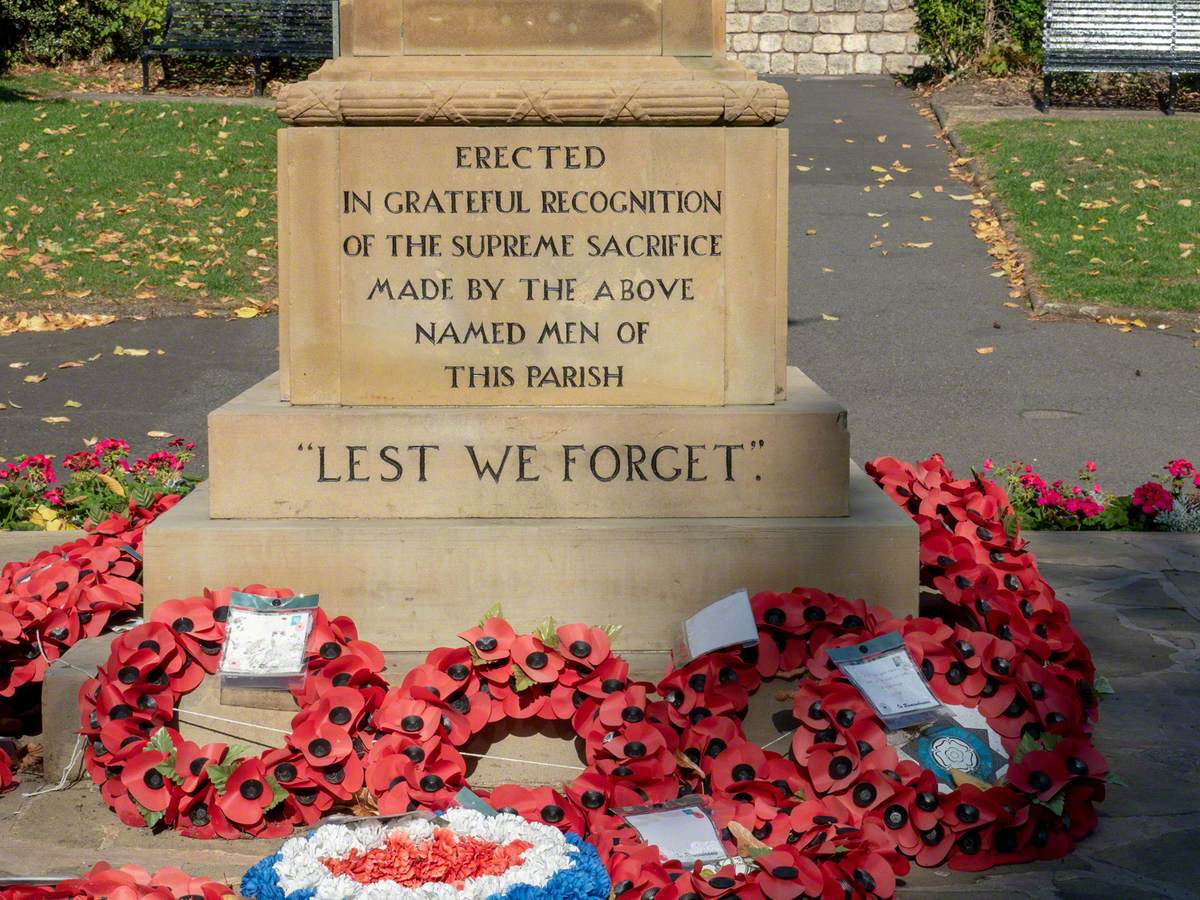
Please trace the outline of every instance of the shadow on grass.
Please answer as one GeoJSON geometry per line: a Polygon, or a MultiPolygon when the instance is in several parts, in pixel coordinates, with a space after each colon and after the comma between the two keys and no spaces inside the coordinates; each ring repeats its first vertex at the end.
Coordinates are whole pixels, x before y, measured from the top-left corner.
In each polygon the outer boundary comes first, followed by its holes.
{"type": "Polygon", "coordinates": [[[40,98],[37,92],[19,88],[13,86],[0,83],[0,103],[34,102],[40,98]]]}

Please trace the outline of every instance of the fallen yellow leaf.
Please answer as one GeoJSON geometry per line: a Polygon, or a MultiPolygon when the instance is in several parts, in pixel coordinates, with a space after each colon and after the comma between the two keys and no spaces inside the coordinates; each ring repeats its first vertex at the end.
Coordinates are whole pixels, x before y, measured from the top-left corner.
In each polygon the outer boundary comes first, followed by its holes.
{"type": "Polygon", "coordinates": [[[113,351],[114,355],[131,356],[139,357],[148,355],[149,351],[148,349],[131,348],[125,348],[117,344],[113,351]]]}
{"type": "Polygon", "coordinates": [[[1177,201],[1178,205],[1185,208],[1190,208],[1193,202],[1190,198],[1182,198],[1177,201]]]}
{"type": "Polygon", "coordinates": [[[65,416],[50,416],[46,417],[42,417],[41,421],[47,424],[62,424],[67,423],[71,420],[65,416]]]}
{"type": "Polygon", "coordinates": [[[922,242],[910,242],[904,242],[900,245],[903,247],[918,249],[926,249],[932,246],[933,242],[932,241],[922,242]]]}
{"type": "Polygon", "coordinates": [[[27,362],[13,362],[9,364],[9,368],[16,369],[27,367],[30,364],[27,362]]]}
{"type": "Polygon", "coordinates": [[[797,171],[804,172],[810,171],[812,167],[801,165],[796,165],[795,167],[797,171]]]}
{"type": "Polygon", "coordinates": [[[40,383],[45,381],[47,377],[47,373],[44,372],[39,375],[28,375],[23,378],[24,382],[29,383],[40,383]]]}
{"type": "Polygon", "coordinates": [[[822,312],[821,315],[822,320],[832,322],[836,321],[840,321],[840,317],[838,316],[822,312]]]}
{"type": "Polygon", "coordinates": [[[122,485],[114,478],[110,475],[103,473],[97,473],[96,477],[114,493],[118,496],[125,497],[126,493],[122,485]]]}
{"type": "Polygon", "coordinates": [[[993,346],[977,347],[976,350],[977,354],[984,355],[988,355],[993,353],[995,348],[993,346]]]}
{"type": "Polygon", "coordinates": [[[153,430],[146,433],[148,437],[159,439],[166,439],[174,436],[172,433],[160,430],[153,430]]]}
{"type": "Polygon", "coordinates": [[[66,400],[63,405],[67,408],[80,408],[83,406],[80,402],[73,400],[66,400]]]}
{"type": "Polygon", "coordinates": [[[80,360],[69,360],[62,363],[58,364],[57,368],[62,369],[83,367],[86,364],[80,360]]]}

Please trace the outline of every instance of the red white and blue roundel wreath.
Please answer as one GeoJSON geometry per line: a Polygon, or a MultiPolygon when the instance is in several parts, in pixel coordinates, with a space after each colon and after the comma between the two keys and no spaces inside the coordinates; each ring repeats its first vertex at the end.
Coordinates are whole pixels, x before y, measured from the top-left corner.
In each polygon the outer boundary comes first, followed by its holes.
{"type": "Polygon", "coordinates": [[[889,897],[912,863],[969,870],[1065,855],[1096,823],[1094,804],[1104,798],[1107,766],[1090,739],[1098,708],[1091,657],[1018,535],[1006,495],[983,478],[955,480],[937,456],[915,467],[884,457],[867,470],[920,525],[921,582],[940,596],[940,616],[896,619],[886,609],[807,588],[752,598],[760,644],[744,651],[711,653],[670,672],[657,684],[635,682],[604,628],[548,623],[521,634],[497,613],[459,635],[464,645],[434,650],[396,686],[388,687],[379,650],[358,638],[349,620],[318,617],[308,648],[308,676],[284,747],[253,757],[225,744],[194,745],[170,726],[178,700],[216,669],[230,590],[162,604],[148,623],[117,638],[108,662],[80,692],[87,767],[107,801],[127,824],[174,828],[195,837],[279,836],[365,797],[382,813],[447,809],[466,782],[467,765],[458,748],[489,724],[508,719],[568,720],[584,743],[587,769],[567,785],[538,787],[500,786],[485,794],[493,808],[584,836],[599,852],[617,896],[671,898],[836,896],[889,897]],[[950,790],[930,769],[898,754],[875,712],[829,661],[829,650],[898,630],[937,697],[947,705],[976,711],[1011,760],[1001,785],[968,780],[950,790]],[[705,795],[726,838],[749,831],[762,844],[750,870],[687,868],[643,844],[612,808],[670,800],[685,794],[705,795]],[[792,706],[795,729],[787,755],[762,748],[746,739],[740,720],[763,680],[799,674],[792,706]]]}

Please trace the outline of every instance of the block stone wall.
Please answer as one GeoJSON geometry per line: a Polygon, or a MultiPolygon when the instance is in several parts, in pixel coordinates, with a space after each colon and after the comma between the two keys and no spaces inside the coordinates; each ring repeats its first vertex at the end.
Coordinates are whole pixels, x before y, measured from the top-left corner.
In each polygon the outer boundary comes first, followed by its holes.
{"type": "Polygon", "coordinates": [[[925,60],[918,54],[917,17],[911,0],[726,0],[727,15],[726,40],[728,56],[761,73],[834,75],[907,73],[925,60]]]}

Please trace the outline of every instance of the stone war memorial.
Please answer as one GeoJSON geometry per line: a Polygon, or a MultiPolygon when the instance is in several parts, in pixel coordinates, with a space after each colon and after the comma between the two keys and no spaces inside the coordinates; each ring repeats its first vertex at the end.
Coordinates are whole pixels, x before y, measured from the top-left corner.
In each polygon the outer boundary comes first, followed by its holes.
{"type": "MultiPolygon", "coordinates": [[[[279,97],[280,371],[209,415],[211,480],[146,531],[145,608],[219,584],[273,583],[319,594],[329,615],[346,614],[404,670],[497,602],[511,621],[619,622],[621,651],[649,678],[660,678],[684,618],[733,590],[786,590],[800,583],[914,612],[917,593],[917,528],[848,458],[847,411],[786,360],[788,155],[785,92],[723,57],[723,6],[710,0],[355,0],[340,7],[340,55],[279,97]]],[[[544,772],[482,761],[474,778],[544,782],[544,772]]],[[[215,689],[201,688],[185,704],[212,712],[222,705],[215,689]]],[[[253,720],[285,729],[294,709],[253,713],[253,720]]],[[[573,758],[571,743],[554,739],[538,752],[573,758]]],[[[806,306],[804,273],[796,273],[796,304],[806,306]]]]}
{"type": "MultiPolygon", "coordinates": [[[[810,274],[788,269],[788,210],[794,156],[816,151],[789,145],[788,93],[724,56],[724,7],[714,0],[344,0],[336,15],[338,52],[305,81],[283,87],[278,130],[279,370],[209,413],[209,477],[202,485],[171,465],[155,491],[130,481],[117,510],[0,574],[0,720],[14,698],[31,703],[42,735],[42,789],[0,799],[0,843],[24,870],[0,900],[699,900],[700,897],[885,899],[929,890],[912,866],[961,872],[1063,858],[1098,825],[1110,765],[1092,741],[1101,693],[1113,693],[1071,617],[1095,628],[1107,599],[1070,607],[1045,580],[1023,534],[1022,496],[992,475],[954,476],[941,457],[851,459],[848,412],[788,358],[789,316],[820,308],[810,274]],[[153,874],[97,866],[79,884],[48,874],[45,892],[26,892],[32,866],[103,852],[171,867],[153,874]]],[[[122,488],[129,446],[116,440],[70,458],[61,488],[45,455],[34,460],[54,493],[85,482],[122,488]]],[[[1116,584],[1140,592],[1129,567],[1095,581],[1079,567],[1059,566],[1098,598],[1116,584]]],[[[0,794],[37,751],[0,741],[0,794]]]]}

